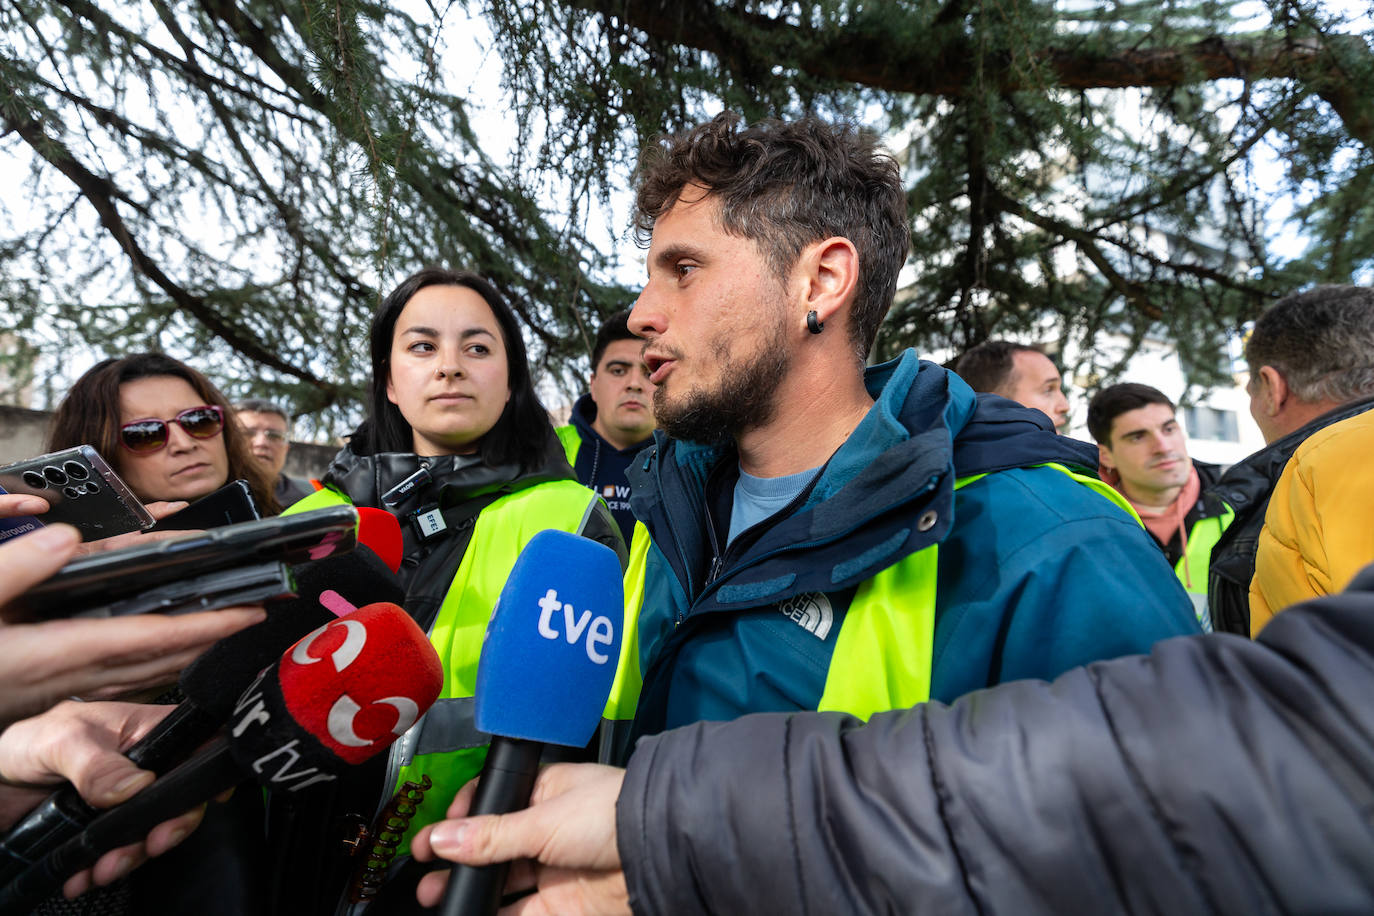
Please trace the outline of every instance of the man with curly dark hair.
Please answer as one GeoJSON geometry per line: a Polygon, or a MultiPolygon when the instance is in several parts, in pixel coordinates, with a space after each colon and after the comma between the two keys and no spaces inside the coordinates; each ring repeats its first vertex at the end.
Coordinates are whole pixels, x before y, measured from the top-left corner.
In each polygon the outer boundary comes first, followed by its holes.
{"type": "Polygon", "coordinates": [[[1053,677],[1076,664],[1144,650],[1161,638],[1197,632],[1190,603],[1150,539],[1116,493],[1095,478],[1096,449],[1057,435],[1047,415],[996,398],[982,404],[957,376],[909,351],[889,363],[864,369],[910,244],[905,201],[895,161],[864,131],[815,119],[744,126],[729,114],[652,146],[641,165],[636,228],[648,247],[648,279],[628,324],[646,343],[644,356],[655,390],[656,444],[631,467],[632,505],[653,539],[645,571],[637,660],[644,679],[630,737],[705,719],[729,719],[758,710],[838,709],[864,716],[931,698],[948,699],[1008,679],[1053,677]]]}

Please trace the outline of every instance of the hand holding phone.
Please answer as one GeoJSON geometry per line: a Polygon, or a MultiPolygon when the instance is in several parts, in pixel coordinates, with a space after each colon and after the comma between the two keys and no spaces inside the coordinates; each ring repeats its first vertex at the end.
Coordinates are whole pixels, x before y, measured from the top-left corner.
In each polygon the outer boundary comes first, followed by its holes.
{"type": "MultiPolygon", "coordinates": [[[[156,533],[142,536],[138,545],[79,557],[66,564],[58,573],[17,597],[7,610],[12,619],[41,620],[118,608],[121,614],[136,606],[144,610],[174,610],[171,605],[124,604],[125,599],[136,598],[157,589],[231,570],[241,570],[255,564],[278,563],[293,564],[345,552],[355,545],[358,514],[351,506],[334,506],[317,510],[224,526],[194,533],[168,534],[155,541],[156,533]]],[[[226,579],[217,578],[210,584],[227,588],[226,579]]],[[[235,588],[244,584],[241,580],[232,579],[235,588]]],[[[256,586],[268,587],[262,580],[256,586]]]]}
{"type": "Polygon", "coordinates": [[[73,448],[40,456],[0,467],[0,490],[8,494],[38,496],[49,504],[40,521],[35,515],[11,519],[0,528],[0,541],[55,522],[71,524],[81,532],[84,539],[91,540],[151,527],[155,520],[128,487],[90,445],[81,445],[73,448]]]}
{"type": "Polygon", "coordinates": [[[149,531],[174,531],[201,530],[260,519],[261,515],[247,481],[241,479],[232,481],[223,487],[197,500],[179,511],[160,518],[149,531]]]}
{"type": "Polygon", "coordinates": [[[13,720],[38,713],[63,697],[74,695],[113,695],[132,689],[167,683],[214,642],[264,619],[262,608],[235,608],[171,617],[155,614],[108,620],[57,620],[44,623],[9,625],[9,604],[53,574],[77,550],[77,534],[65,526],[53,526],[0,545],[0,621],[0,635],[5,651],[0,653],[0,729],[13,720]]]}

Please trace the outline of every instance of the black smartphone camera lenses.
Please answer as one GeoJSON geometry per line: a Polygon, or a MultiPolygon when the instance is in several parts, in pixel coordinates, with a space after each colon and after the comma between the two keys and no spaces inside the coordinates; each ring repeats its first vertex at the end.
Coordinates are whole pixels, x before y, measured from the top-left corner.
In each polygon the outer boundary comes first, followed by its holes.
{"type": "Polygon", "coordinates": [[[90,469],[80,462],[68,461],[61,467],[50,465],[43,468],[41,472],[36,470],[23,471],[22,479],[27,486],[40,490],[50,488],[59,489],[66,497],[74,499],[86,494],[93,494],[100,491],[100,486],[90,479],[90,469]]]}

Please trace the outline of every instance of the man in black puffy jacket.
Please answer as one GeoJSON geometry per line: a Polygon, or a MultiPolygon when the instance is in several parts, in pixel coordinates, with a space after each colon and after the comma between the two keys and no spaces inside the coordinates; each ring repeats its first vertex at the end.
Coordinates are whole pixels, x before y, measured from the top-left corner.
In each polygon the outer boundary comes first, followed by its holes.
{"type": "MultiPolygon", "coordinates": [[[[593,913],[1169,913],[1368,913],[1374,909],[1374,569],[1370,566],[1343,593],[1296,606],[1275,619],[1254,642],[1223,634],[1160,642],[1150,655],[1121,658],[1072,670],[1051,683],[1023,680],[968,695],[955,702],[875,715],[866,725],[840,713],[761,714],[723,723],[700,723],[641,740],[626,771],[589,765],[551,766],[539,779],[532,808],[512,815],[443,821],[416,841],[424,852],[475,864],[530,856],[537,865],[513,869],[510,888],[537,888],[524,912],[593,913]]],[[[446,871],[421,884],[421,901],[437,901],[446,871]]],[[[471,787],[456,798],[450,817],[466,811],[471,787]]]]}

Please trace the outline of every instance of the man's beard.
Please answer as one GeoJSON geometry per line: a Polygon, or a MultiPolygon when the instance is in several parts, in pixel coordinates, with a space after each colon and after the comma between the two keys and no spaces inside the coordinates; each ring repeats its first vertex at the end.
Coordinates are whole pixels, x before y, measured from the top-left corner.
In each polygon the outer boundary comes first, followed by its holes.
{"type": "Polygon", "coordinates": [[[710,445],[723,444],[743,432],[766,424],[775,412],[775,394],[790,366],[783,327],[779,324],[761,344],[754,356],[746,361],[730,360],[727,343],[718,340],[712,347],[716,361],[724,366],[718,385],[713,391],[694,386],[675,404],[666,400],[666,386],[656,389],[654,397],[655,416],[659,427],[673,438],[710,445]]]}

